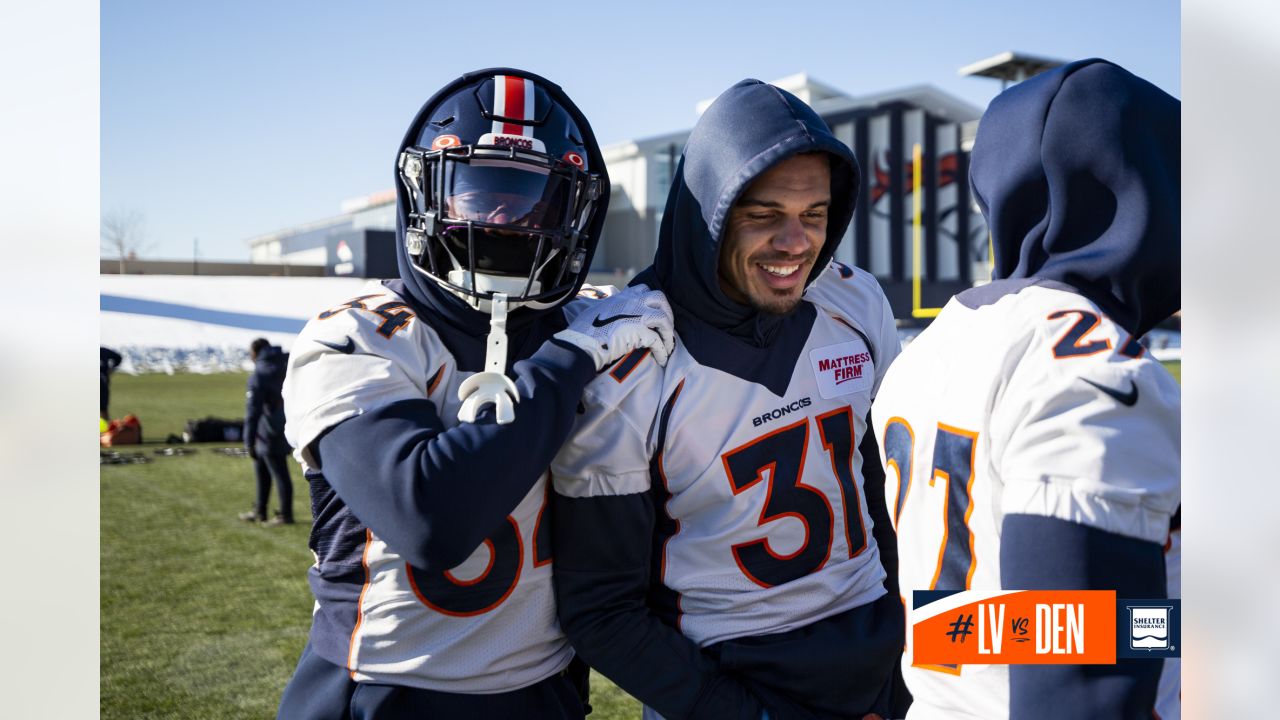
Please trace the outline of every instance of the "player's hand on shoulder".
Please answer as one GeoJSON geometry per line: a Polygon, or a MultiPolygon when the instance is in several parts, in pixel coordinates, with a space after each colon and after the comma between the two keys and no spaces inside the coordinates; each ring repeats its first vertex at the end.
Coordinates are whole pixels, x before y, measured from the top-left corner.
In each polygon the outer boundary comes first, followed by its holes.
{"type": "Polygon", "coordinates": [[[591,356],[598,371],[634,350],[647,347],[660,365],[664,365],[674,348],[675,335],[673,317],[669,303],[660,291],[652,291],[643,286],[636,286],[588,305],[565,329],[555,335],[557,339],[572,344],[591,356]]]}

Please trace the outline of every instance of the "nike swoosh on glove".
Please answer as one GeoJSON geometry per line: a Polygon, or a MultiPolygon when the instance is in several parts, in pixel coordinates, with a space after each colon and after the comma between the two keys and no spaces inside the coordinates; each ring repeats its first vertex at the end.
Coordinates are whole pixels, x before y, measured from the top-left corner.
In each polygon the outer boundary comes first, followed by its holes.
{"type": "Polygon", "coordinates": [[[648,347],[659,365],[664,365],[674,348],[674,323],[670,306],[662,293],[638,286],[590,304],[566,329],[559,332],[554,337],[577,347],[591,356],[598,372],[635,349],[648,347]]]}

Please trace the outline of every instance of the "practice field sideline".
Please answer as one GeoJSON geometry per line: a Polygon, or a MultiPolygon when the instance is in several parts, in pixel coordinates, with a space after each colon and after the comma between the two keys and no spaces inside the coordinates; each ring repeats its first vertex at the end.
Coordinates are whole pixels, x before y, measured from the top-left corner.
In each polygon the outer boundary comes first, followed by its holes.
{"type": "MultiPolygon", "coordinates": [[[[313,559],[307,547],[308,524],[269,528],[238,521],[237,514],[251,507],[253,491],[252,469],[248,458],[214,454],[217,444],[192,445],[198,452],[181,458],[154,455],[168,434],[181,434],[186,419],[210,416],[242,418],[246,373],[210,375],[118,375],[112,379],[112,416],[138,415],[147,444],[119,449],[127,453],[142,452],[152,463],[101,466],[101,690],[100,709],[102,718],[270,718],[305,642],[313,604],[305,574],[313,559]]],[[[639,704],[600,675],[592,673],[592,720],[639,718],[639,704]]],[[[300,519],[308,517],[308,493],[297,464],[291,462],[295,491],[295,513],[300,519]]],[[[1180,362],[1166,364],[1180,380],[1180,362]]],[[[272,509],[278,507],[273,488],[272,509]]]]}

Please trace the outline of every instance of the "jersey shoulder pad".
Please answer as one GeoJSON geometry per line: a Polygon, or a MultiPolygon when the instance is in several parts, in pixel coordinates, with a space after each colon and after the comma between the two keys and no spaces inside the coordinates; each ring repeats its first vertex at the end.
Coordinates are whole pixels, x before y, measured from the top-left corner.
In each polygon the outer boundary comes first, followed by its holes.
{"type": "Polygon", "coordinates": [[[551,471],[556,492],[571,497],[617,496],[645,492],[649,487],[649,465],[653,450],[653,433],[662,400],[664,373],[646,349],[632,352],[607,368],[587,385],[580,400],[573,430],[553,461],[551,471]]]}
{"type": "Polygon", "coordinates": [[[1005,408],[1050,401],[1061,406],[1107,398],[1108,390],[1118,391],[1113,401],[1128,401],[1135,388],[1138,395],[1148,395],[1160,405],[1177,404],[1180,389],[1172,377],[1131,334],[1114,322],[1101,308],[1084,296],[1058,289],[1033,286],[967,313],[962,324],[949,323],[947,338],[968,337],[974,352],[1001,355],[999,363],[1004,377],[996,393],[1005,408]]]}
{"type": "Polygon", "coordinates": [[[347,418],[396,401],[427,397],[433,380],[447,361],[448,352],[436,333],[398,296],[385,289],[356,297],[325,310],[310,320],[292,344],[284,388],[287,439],[304,454],[311,442],[329,428],[347,418]]]}
{"type": "Polygon", "coordinates": [[[661,382],[662,369],[654,358],[650,349],[646,347],[634,350],[608,366],[590,385],[599,388],[617,389],[625,393],[633,392],[638,388],[661,382]]]}
{"type": "Polygon", "coordinates": [[[805,299],[814,304],[818,311],[856,330],[869,342],[876,369],[872,393],[876,393],[885,372],[901,351],[901,343],[893,310],[876,278],[864,270],[834,260],[805,293],[805,299]]]}
{"type": "Polygon", "coordinates": [[[334,337],[340,346],[345,345],[344,338],[351,337],[360,348],[366,346],[371,349],[383,342],[403,337],[414,337],[424,333],[434,334],[404,299],[389,289],[379,286],[368,286],[368,292],[323,310],[310,320],[302,332],[322,341],[334,337]]]}
{"type": "Polygon", "coordinates": [[[1009,333],[1026,337],[1030,345],[1025,353],[1038,355],[1037,360],[1048,362],[1058,369],[1075,372],[1089,366],[1126,363],[1132,360],[1151,359],[1144,346],[1131,334],[1112,320],[1101,308],[1084,296],[1055,289],[1032,287],[1018,294],[1019,300],[1009,306],[1009,316],[998,320],[1009,333]]]}
{"type": "MultiPolygon", "coordinates": [[[[587,414],[597,414],[630,424],[642,435],[647,435],[653,420],[658,414],[669,370],[673,367],[670,359],[666,368],[659,366],[648,348],[640,348],[629,353],[605,368],[585,387],[581,401],[581,409],[587,414]]],[[[681,353],[678,340],[674,356],[681,353]]]]}
{"type": "Polygon", "coordinates": [[[1073,293],[1038,288],[982,323],[1001,326],[1004,339],[986,345],[1003,348],[1005,377],[997,389],[989,422],[993,458],[1004,480],[1004,511],[1047,515],[1161,543],[1180,494],[1180,386],[1147,351],[1086,298],[1073,293]]]}
{"type": "Polygon", "coordinates": [[[827,269],[823,271],[806,292],[805,299],[829,314],[843,318],[863,327],[878,327],[885,312],[891,313],[883,292],[875,277],[861,268],[853,267],[837,261],[832,261],[827,269]]]}

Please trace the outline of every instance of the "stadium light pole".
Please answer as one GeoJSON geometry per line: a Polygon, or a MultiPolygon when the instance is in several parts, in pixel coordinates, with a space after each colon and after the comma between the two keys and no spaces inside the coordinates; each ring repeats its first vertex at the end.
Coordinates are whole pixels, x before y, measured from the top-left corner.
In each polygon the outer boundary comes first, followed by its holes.
{"type": "Polygon", "coordinates": [[[1017,83],[1041,73],[1063,65],[1066,61],[1012,51],[1007,51],[972,63],[958,70],[959,75],[991,78],[1000,80],[1002,92],[1012,83],[1017,83]]]}
{"type": "Polygon", "coordinates": [[[193,276],[198,275],[198,237],[193,237],[193,276]]]}

